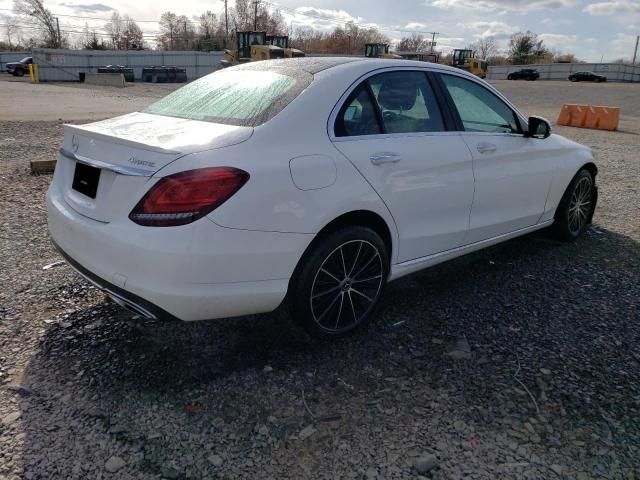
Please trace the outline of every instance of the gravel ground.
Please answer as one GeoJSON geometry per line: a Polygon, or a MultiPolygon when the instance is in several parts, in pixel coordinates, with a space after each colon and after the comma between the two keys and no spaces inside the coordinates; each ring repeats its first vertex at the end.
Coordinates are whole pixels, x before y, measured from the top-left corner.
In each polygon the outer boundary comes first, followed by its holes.
{"type": "Polygon", "coordinates": [[[0,77],[0,103],[3,107],[0,111],[0,121],[21,121],[38,120],[49,121],[90,120],[108,118],[144,108],[155,99],[160,98],[176,88],[180,84],[156,84],[142,83],[128,84],[127,88],[101,87],[76,83],[54,83],[32,84],[28,77],[14,77],[1,72],[0,77]]]}
{"type": "Polygon", "coordinates": [[[599,164],[600,201],[593,227],[575,244],[557,243],[544,232],[522,237],[391,283],[371,328],[333,344],[315,344],[279,313],[191,324],[144,321],[110,303],[64,264],[42,268],[60,259],[48,242],[43,201],[51,176],[29,176],[27,159],[52,157],[60,142],[61,122],[0,122],[0,470],[0,480],[55,478],[172,478],[561,479],[640,479],[640,207],[640,85],[575,85],[557,82],[495,82],[527,112],[555,116],[561,103],[579,99],[624,106],[620,132],[603,132],[557,127],[558,132],[593,147],[599,164]]]}

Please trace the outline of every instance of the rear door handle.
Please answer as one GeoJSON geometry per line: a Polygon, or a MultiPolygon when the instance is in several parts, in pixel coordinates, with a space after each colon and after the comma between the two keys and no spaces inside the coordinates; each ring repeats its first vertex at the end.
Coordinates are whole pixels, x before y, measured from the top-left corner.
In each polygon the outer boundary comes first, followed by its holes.
{"type": "Polygon", "coordinates": [[[482,154],[494,153],[497,149],[497,147],[495,144],[487,143],[480,143],[478,144],[477,145],[477,151],[482,154]]]}
{"type": "Polygon", "coordinates": [[[372,164],[376,166],[389,163],[397,163],[401,160],[400,156],[394,153],[385,152],[383,153],[377,153],[370,156],[370,160],[372,164]]]}

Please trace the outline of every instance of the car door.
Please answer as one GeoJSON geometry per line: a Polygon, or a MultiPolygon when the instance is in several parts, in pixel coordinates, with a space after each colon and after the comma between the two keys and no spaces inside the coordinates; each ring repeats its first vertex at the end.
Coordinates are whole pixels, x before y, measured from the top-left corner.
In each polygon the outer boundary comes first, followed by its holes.
{"type": "Polygon", "coordinates": [[[440,74],[439,78],[452,106],[463,138],[471,151],[475,181],[475,191],[468,232],[463,244],[470,244],[519,230],[536,224],[543,213],[552,178],[553,162],[545,144],[525,136],[523,128],[516,112],[496,94],[477,81],[454,74],[440,74]]]}
{"type": "Polygon", "coordinates": [[[473,194],[472,156],[458,132],[447,131],[447,126],[452,127],[452,118],[447,110],[443,113],[425,70],[396,69],[373,74],[363,81],[348,94],[337,112],[331,137],[335,146],[364,176],[388,207],[395,221],[399,234],[399,262],[419,258],[460,246],[467,231],[473,194]]]}

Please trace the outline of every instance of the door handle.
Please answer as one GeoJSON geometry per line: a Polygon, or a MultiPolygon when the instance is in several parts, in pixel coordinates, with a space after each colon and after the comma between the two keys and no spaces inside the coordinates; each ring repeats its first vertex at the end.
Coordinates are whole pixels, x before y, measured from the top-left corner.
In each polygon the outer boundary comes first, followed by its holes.
{"type": "Polygon", "coordinates": [[[481,143],[477,144],[477,151],[482,154],[486,154],[495,152],[497,150],[497,146],[493,144],[489,143],[481,143]]]}
{"type": "Polygon", "coordinates": [[[377,153],[370,156],[370,160],[372,164],[376,166],[389,163],[397,163],[401,160],[400,156],[394,153],[377,153]]]}

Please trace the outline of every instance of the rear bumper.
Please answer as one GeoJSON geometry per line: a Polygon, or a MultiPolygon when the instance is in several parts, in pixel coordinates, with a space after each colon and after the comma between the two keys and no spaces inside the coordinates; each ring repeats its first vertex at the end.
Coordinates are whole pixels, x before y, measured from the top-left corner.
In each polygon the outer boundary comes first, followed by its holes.
{"type": "Polygon", "coordinates": [[[298,260],[313,237],[312,235],[240,230],[221,227],[205,217],[189,225],[164,228],[142,227],[131,222],[128,218],[108,223],[95,221],[78,213],[67,204],[54,179],[47,196],[48,223],[51,239],[71,266],[118,302],[148,317],[189,321],[229,317],[273,311],[281,303],[287,292],[289,280],[298,260]]]}
{"type": "Polygon", "coordinates": [[[180,320],[170,313],[138,296],[106,281],[88,270],[73,259],[52,240],[51,241],[55,248],[69,265],[91,283],[111,297],[115,302],[148,318],[168,320],[180,320]]]}

